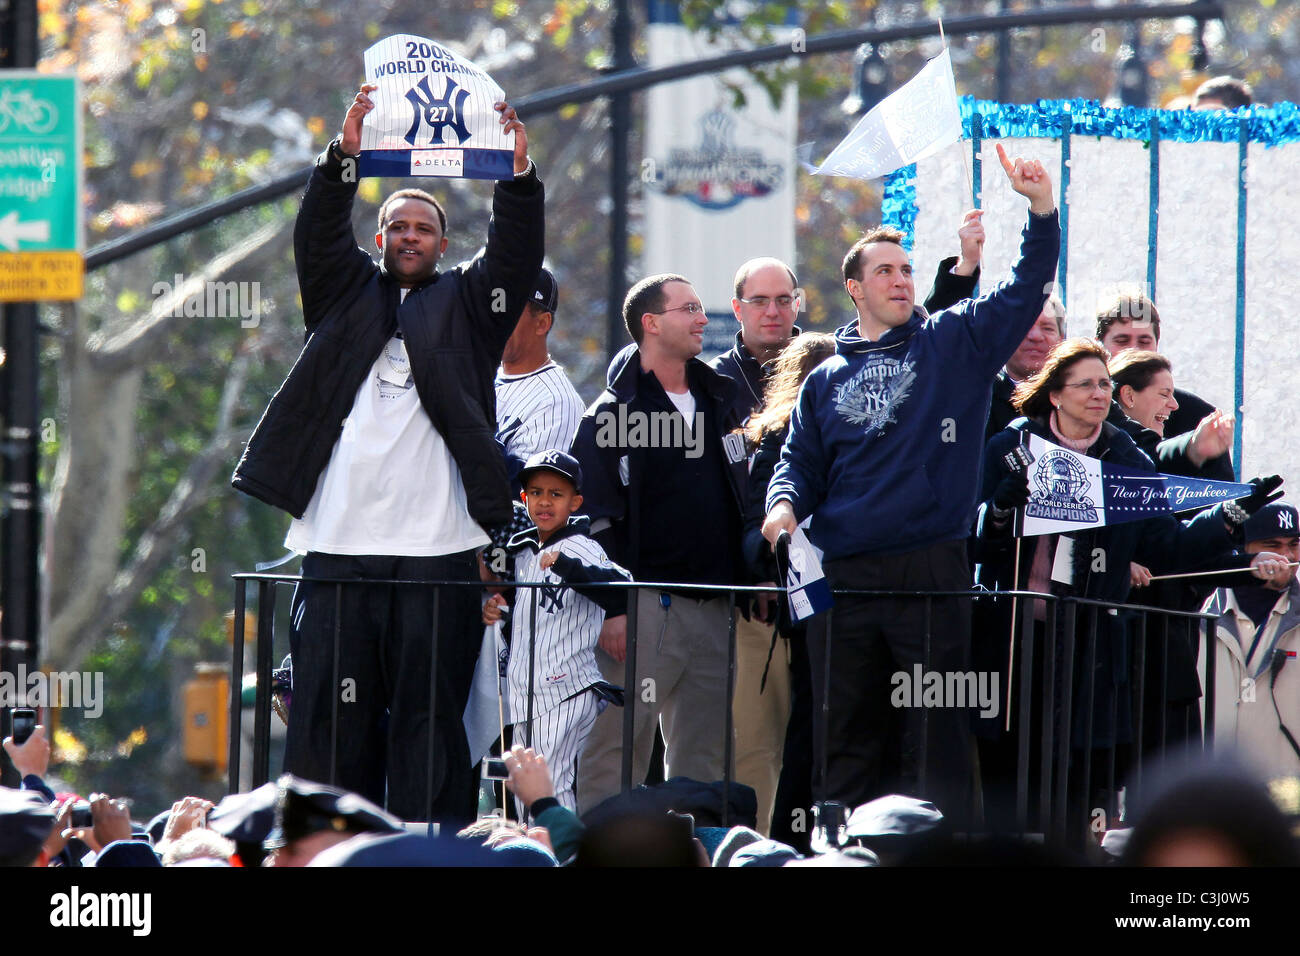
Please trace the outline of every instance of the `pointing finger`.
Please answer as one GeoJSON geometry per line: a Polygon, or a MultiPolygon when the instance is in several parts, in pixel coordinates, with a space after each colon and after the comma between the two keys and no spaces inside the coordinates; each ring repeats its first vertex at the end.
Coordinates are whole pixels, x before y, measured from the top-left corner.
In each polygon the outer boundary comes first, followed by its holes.
{"type": "Polygon", "coordinates": [[[1000,142],[995,144],[996,152],[998,157],[1005,172],[1009,175],[1013,175],[1014,171],[1013,165],[1007,155],[1005,150],[1000,142]]]}

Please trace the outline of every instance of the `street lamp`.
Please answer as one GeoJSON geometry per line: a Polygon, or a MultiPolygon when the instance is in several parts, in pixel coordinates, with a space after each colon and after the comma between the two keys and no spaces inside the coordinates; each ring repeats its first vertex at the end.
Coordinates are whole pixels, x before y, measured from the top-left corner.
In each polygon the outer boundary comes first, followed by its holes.
{"type": "Polygon", "coordinates": [[[841,104],[842,111],[850,116],[859,117],[865,114],[888,95],[889,68],[876,46],[868,43],[858,47],[854,55],[855,81],[853,89],[841,104]]]}

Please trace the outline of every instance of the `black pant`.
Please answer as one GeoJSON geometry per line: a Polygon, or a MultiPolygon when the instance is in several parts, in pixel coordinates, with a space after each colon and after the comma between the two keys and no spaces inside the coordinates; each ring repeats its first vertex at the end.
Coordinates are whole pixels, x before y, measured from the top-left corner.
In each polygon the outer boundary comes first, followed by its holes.
{"type": "MultiPolygon", "coordinates": [[[[827,615],[817,615],[807,629],[814,702],[814,791],[822,799],[837,800],[852,808],[889,793],[908,793],[934,801],[953,823],[963,822],[969,813],[971,769],[969,708],[893,706],[894,675],[901,672],[912,678],[917,663],[927,672],[967,672],[970,665],[970,597],[878,598],[836,596],[831,618],[828,717],[822,716],[827,694],[827,615]],[[826,777],[821,779],[823,724],[826,743],[826,777]],[[924,784],[921,780],[921,747],[925,739],[924,784]],[[929,605],[928,654],[926,619],[927,599],[929,605]]],[[[902,555],[883,556],[861,555],[825,561],[824,570],[832,589],[923,591],[968,591],[971,587],[965,540],[939,544],[902,555]]]]}
{"type": "MultiPolygon", "coordinates": [[[[293,659],[293,692],[286,746],[286,770],[300,776],[355,791],[405,820],[471,821],[476,811],[476,789],[462,719],[481,641],[479,594],[473,588],[319,583],[304,580],[294,593],[290,639],[293,659]],[[437,677],[432,769],[429,765],[430,657],[434,622],[435,593],[438,597],[437,677]],[[333,686],[336,602],[341,611],[338,622],[338,687],[333,686]],[[337,742],[331,742],[333,694],[338,694],[337,742]],[[337,771],[331,781],[331,755],[337,771]],[[427,793],[432,772],[432,802],[427,793]]],[[[303,559],[302,576],[356,580],[478,580],[473,551],[437,557],[344,556],[312,552],[303,559]]]]}
{"type": "Polygon", "coordinates": [[[814,762],[813,703],[806,631],[801,626],[789,636],[791,709],[783,749],[783,761],[775,797],[771,829],[771,838],[809,854],[812,820],[814,762]]]}

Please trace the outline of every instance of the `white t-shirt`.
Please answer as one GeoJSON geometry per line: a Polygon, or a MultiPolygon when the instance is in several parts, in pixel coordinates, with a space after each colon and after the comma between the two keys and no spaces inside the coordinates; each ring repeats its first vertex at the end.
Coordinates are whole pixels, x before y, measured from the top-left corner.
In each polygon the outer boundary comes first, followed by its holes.
{"type": "Polygon", "coordinates": [[[454,458],[419,402],[403,341],[395,335],[386,345],[355,396],[352,409],[304,515],[291,523],[284,546],[301,553],[308,551],[350,555],[434,556],[457,553],[486,545],[490,539],[468,513],[464,485],[454,458]]]}
{"type": "Polygon", "coordinates": [[[688,390],[687,392],[680,394],[668,391],[666,393],[681,415],[685,418],[687,427],[693,432],[695,421],[696,401],[692,393],[688,390]]]}

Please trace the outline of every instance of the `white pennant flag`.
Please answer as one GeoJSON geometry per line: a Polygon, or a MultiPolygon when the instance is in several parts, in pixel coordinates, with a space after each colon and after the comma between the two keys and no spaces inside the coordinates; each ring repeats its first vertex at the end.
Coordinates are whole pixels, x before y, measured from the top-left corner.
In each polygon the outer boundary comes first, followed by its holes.
{"type": "Polygon", "coordinates": [[[915,77],[868,112],[819,167],[807,169],[814,174],[874,179],[931,155],[961,138],[962,128],[949,52],[946,47],[941,54],[929,62],[915,77]]]}

